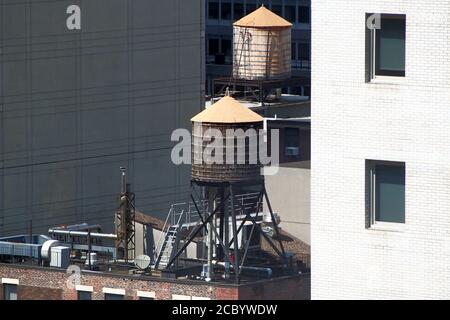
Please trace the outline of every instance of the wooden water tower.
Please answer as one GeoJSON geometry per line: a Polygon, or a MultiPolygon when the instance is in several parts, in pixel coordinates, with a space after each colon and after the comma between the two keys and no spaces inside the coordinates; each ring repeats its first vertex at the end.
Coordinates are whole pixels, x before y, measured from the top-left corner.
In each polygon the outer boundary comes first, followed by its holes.
{"type": "Polygon", "coordinates": [[[291,32],[292,24],[263,6],[233,24],[233,78],[237,79],[254,80],[265,80],[286,79],[291,77],[291,32]]]}
{"type": "Polygon", "coordinates": [[[231,97],[227,89],[226,96],[191,119],[193,127],[192,136],[192,164],[191,197],[201,221],[201,225],[190,233],[190,237],[168,263],[167,268],[173,265],[176,260],[184,251],[192,240],[198,235],[203,234],[206,246],[208,248],[207,257],[208,264],[204,265],[205,279],[210,282],[214,277],[213,259],[221,262],[224,267],[223,278],[228,279],[233,273],[236,281],[240,282],[240,275],[245,263],[250,240],[240,244],[238,236],[246,222],[251,222],[260,235],[264,237],[281,258],[284,265],[286,257],[282,243],[279,237],[277,224],[273,223],[278,238],[279,248],[275,245],[270,237],[265,234],[256,220],[262,209],[262,203],[265,199],[274,223],[275,219],[264,184],[264,177],[261,172],[262,166],[258,156],[260,141],[259,134],[263,127],[263,118],[231,97]],[[253,203],[246,207],[236,199],[237,192],[242,192],[249,189],[258,194],[253,203]],[[238,130],[245,135],[245,139],[227,135],[238,130]],[[202,191],[200,197],[194,189],[199,186],[202,191]],[[216,144],[210,144],[214,141],[219,143],[222,147],[218,149],[216,144]],[[214,161],[207,161],[210,155],[215,156],[214,161]],[[226,159],[233,148],[233,157],[226,159]],[[207,208],[201,206],[204,202],[208,203],[207,208]],[[237,142],[244,142],[245,148],[237,142]],[[256,164],[253,160],[256,152],[256,164]],[[217,255],[213,258],[213,250],[217,255]]]}
{"type": "Polygon", "coordinates": [[[205,110],[191,119],[192,123],[192,180],[202,182],[238,182],[261,179],[261,167],[258,157],[258,134],[263,128],[263,118],[259,115],[241,104],[230,96],[226,96],[205,110]],[[245,149],[236,147],[236,141],[229,141],[231,137],[227,137],[227,131],[236,133],[240,130],[246,133],[245,149]],[[222,164],[216,162],[206,161],[207,155],[214,153],[213,145],[209,144],[216,138],[215,142],[220,142],[223,147],[220,151],[220,157],[215,158],[222,160],[222,164]],[[214,137],[214,132],[221,133],[221,141],[217,141],[217,137],[214,137]],[[233,158],[227,161],[227,154],[233,153],[233,158]],[[257,145],[250,147],[250,141],[257,145]]]}

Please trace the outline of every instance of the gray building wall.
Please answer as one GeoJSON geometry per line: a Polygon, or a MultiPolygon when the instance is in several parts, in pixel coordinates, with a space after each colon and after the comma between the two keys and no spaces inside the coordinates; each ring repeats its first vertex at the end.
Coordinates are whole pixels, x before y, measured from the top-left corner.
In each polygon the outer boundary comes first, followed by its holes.
{"type": "Polygon", "coordinates": [[[170,136],[174,128],[190,127],[189,118],[202,109],[204,93],[204,0],[72,0],[68,1],[0,0],[0,235],[25,232],[32,221],[33,232],[44,232],[49,226],[87,221],[104,224],[106,230],[112,230],[117,194],[120,190],[120,165],[128,168],[128,178],[136,195],[136,206],[143,212],[163,217],[167,214],[170,202],[182,200],[188,190],[190,174],[188,166],[175,167],[170,160],[171,146],[170,136]],[[66,26],[66,8],[73,3],[81,7],[81,30],[68,30],[66,26]]]}
{"type": "MultiPolygon", "coordinates": [[[[279,171],[276,175],[265,177],[266,188],[273,211],[279,214],[281,220],[280,227],[297,238],[310,245],[310,188],[311,184],[310,161],[304,161],[280,166],[279,171]]],[[[266,204],[264,202],[264,211],[269,212],[266,204]]]]}

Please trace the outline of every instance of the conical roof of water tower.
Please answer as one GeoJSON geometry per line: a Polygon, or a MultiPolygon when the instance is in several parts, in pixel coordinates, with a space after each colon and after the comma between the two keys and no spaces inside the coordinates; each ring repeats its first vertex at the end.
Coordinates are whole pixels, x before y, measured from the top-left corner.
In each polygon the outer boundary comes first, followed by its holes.
{"type": "Polygon", "coordinates": [[[278,28],[282,27],[284,28],[288,27],[292,27],[292,23],[289,22],[283,18],[274,13],[262,5],[261,7],[244,17],[237,21],[232,25],[236,26],[254,28],[278,28]]]}
{"type": "Polygon", "coordinates": [[[217,102],[211,106],[201,112],[195,116],[190,120],[193,122],[218,123],[247,123],[260,122],[264,120],[261,116],[240,103],[233,98],[229,96],[225,96],[217,102]]]}

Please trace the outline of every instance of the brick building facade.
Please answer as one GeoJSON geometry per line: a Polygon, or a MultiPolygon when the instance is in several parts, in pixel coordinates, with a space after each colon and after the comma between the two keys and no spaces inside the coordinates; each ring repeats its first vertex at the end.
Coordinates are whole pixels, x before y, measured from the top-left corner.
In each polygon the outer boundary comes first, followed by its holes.
{"type": "Polygon", "coordinates": [[[305,274],[253,282],[242,285],[209,283],[203,281],[162,279],[154,277],[141,277],[93,272],[81,272],[80,283],[76,286],[67,286],[68,282],[73,284],[71,276],[64,270],[48,268],[0,264],[0,300],[4,299],[3,279],[14,279],[17,283],[17,299],[22,300],[77,300],[80,287],[84,290],[90,290],[93,300],[105,300],[105,292],[116,290],[124,290],[124,300],[137,300],[146,293],[152,296],[157,300],[187,299],[236,300],[294,300],[309,299],[309,289],[310,274],[305,274]]]}

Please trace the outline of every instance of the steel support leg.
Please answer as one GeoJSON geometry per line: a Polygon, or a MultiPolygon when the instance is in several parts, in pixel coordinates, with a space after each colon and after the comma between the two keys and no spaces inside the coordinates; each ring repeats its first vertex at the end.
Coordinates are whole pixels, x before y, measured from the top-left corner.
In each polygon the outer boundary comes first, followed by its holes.
{"type": "Polygon", "coordinates": [[[234,263],[235,279],[237,284],[239,284],[240,280],[240,266],[239,262],[240,260],[239,243],[237,234],[236,213],[235,215],[234,204],[234,197],[233,186],[231,183],[230,186],[231,208],[232,221],[233,239],[234,239],[233,243],[234,253],[234,263]]]}

